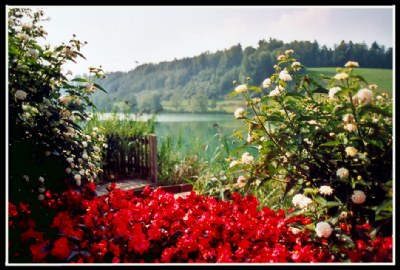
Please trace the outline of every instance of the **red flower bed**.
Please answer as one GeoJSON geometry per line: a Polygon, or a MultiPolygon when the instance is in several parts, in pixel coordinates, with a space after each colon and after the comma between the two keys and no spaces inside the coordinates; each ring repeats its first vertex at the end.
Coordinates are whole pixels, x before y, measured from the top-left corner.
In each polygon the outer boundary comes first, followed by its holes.
{"type": "Polygon", "coordinates": [[[100,263],[130,263],[139,262],[168,263],[172,262],[215,263],[237,262],[248,263],[292,262],[338,262],[348,259],[355,262],[372,261],[392,261],[392,237],[358,240],[354,248],[335,251],[329,243],[330,239],[322,240],[315,236],[315,232],[307,230],[304,226],[310,223],[310,218],[299,216],[287,218],[283,210],[274,211],[266,207],[258,209],[259,204],[254,196],[243,197],[237,194],[233,194],[230,201],[221,201],[212,197],[198,196],[193,192],[186,198],[174,198],[173,194],[159,189],[152,191],[147,187],[143,192],[141,197],[134,196],[133,192],[116,189],[101,197],[88,197],[72,191],[65,192],[60,196],[55,195],[43,201],[42,209],[53,209],[58,211],[52,219],[50,227],[44,232],[39,230],[26,205],[15,206],[9,203],[10,261],[100,263]],[[16,251],[15,246],[28,248],[30,251],[16,251]],[[302,228],[300,232],[292,227],[302,228]]]}

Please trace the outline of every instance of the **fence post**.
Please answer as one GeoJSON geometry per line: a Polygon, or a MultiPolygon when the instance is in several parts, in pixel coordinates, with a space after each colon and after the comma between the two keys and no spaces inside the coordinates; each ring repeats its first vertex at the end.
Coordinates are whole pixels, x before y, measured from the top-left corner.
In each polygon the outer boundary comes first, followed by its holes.
{"type": "Polygon", "coordinates": [[[149,140],[149,144],[150,164],[150,174],[151,180],[157,187],[158,179],[158,175],[157,156],[157,137],[155,134],[151,134],[148,136],[149,140]]]}

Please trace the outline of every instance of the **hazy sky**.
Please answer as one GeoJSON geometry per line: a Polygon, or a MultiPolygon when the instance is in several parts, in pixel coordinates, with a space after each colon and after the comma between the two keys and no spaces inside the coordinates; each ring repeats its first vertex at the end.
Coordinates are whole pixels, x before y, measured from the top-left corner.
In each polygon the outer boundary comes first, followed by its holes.
{"type": "Polygon", "coordinates": [[[297,7],[245,6],[138,6],[43,6],[44,13],[52,19],[43,24],[48,33],[46,43],[60,44],[69,40],[74,33],[78,39],[89,43],[81,50],[88,60],[80,59],[78,63],[66,67],[76,74],[86,72],[88,66],[102,65],[105,71],[127,71],[133,69],[139,63],[154,63],[198,55],[205,51],[216,52],[240,43],[243,48],[249,46],[257,47],[258,40],[273,38],[287,42],[295,40],[317,40],[319,44],[331,47],[341,41],[365,42],[369,47],[373,40],[387,47],[393,47],[394,38],[393,23],[393,6],[370,7],[366,6],[338,6],[326,8],[319,6],[297,7]]]}

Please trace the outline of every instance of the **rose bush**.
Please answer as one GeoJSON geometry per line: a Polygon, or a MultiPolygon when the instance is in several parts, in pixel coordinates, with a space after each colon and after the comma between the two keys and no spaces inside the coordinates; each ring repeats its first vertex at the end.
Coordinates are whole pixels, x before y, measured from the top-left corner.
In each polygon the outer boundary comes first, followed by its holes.
{"type": "MultiPolygon", "coordinates": [[[[136,262],[163,263],[191,262],[196,263],[229,263],[233,262],[250,263],[311,262],[387,262],[392,260],[392,237],[379,237],[374,240],[368,237],[358,240],[355,247],[343,247],[339,250],[334,250],[327,240],[337,234],[349,237],[350,233],[346,228],[340,231],[332,229],[327,222],[317,225],[317,236],[309,227],[312,220],[304,215],[288,216],[292,209],[286,212],[282,210],[274,211],[266,207],[259,208],[259,203],[253,195],[244,197],[234,192],[228,202],[211,197],[197,195],[193,192],[185,198],[174,198],[173,193],[167,193],[159,188],[152,191],[147,185],[140,197],[134,195],[133,191],[123,191],[115,188],[115,183],[109,193],[100,197],[92,197],[69,189],[59,196],[53,195],[40,202],[43,209],[55,208],[60,209],[52,221],[50,228],[43,230],[37,228],[35,220],[30,217],[29,207],[22,203],[18,205],[9,204],[9,228],[16,236],[9,243],[10,259],[15,262],[80,263],[132,263],[136,262]]],[[[361,233],[368,231],[368,224],[364,224],[356,229],[361,233]]]]}
{"type": "Polygon", "coordinates": [[[231,96],[242,95],[247,101],[247,111],[240,107],[233,116],[245,123],[245,129],[235,133],[239,141],[245,141],[243,146],[235,150],[238,154],[229,158],[230,168],[227,173],[233,173],[237,183],[230,186],[231,191],[237,191],[243,194],[255,194],[263,199],[264,204],[274,209],[288,206],[292,197],[292,205],[296,207],[296,212],[312,218],[311,226],[318,235],[327,236],[330,229],[340,231],[342,227],[350,231],[350,238],[341,243],[336,237],[330,237],[329,242],[339,251],[344,244],[354,246],[366,236],[358,233],[357,228],[367,223],[370,229],[367,233],[372,237],[379,235],[391,236],[393,224],[392,211],[393,150],[392,103],[387,94],[379,92],[375,84],[370,84],[362,77],[357,74],[358,63],[353,61],[346,63],[344,68],[337,68],[337,74],[332,77],[322,75],[315,77],[299,72],[304,68],[293,56],[293,50],[288,50],[283,54],[278,56],[278,63],[274,67],[276,72],[264,81],[261,88],[248,83],[237,86],[231,96]],[[274,201],[267,198],[273,193],[277,194],[274,201]],[[328,80],[326,89],[322,80],[328,80]]]}
{"type": "Polygon", "coordinates": [[[79,52],[86,43],[73,38],[68,43],[57,46],[42,45],[38,42],[48,34],[40,24],[46,20],[42,11],[33,12],[29,9],[11,8],[8,14],[8,55],[9,147],[9,197],[12,202],[36,203],[44,199],[46,191],[61,192],[71,185],[77,188],[94,181],[101,172],[100,158],[105,138],[97,128],[86,133],[82,131],[82,123],[88,119],[87,109],[94,106],[89,98],[92,93],[98,90],[105,90],[95,82],[106,76],[101,68],[90,68],[88,78],[76,78],[72,79],[70,71],[63,70],[63,65],[70,61],[76,62],[78,57],[85,57],[79,52]]]}

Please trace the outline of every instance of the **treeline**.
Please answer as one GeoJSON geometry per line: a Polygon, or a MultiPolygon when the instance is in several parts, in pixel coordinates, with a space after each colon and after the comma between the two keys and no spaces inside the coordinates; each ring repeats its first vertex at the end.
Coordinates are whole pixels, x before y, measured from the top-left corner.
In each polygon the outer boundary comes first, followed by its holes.
{"type": "Polygon", "coordinates": [[[178,104],[183,100],[194,100],[206,97],[210,101],[220,100],[225,98],[233,89],[232,81],[244,82],[248,76],[253,80],[254,84],[261,83],[266,76],[271,74],[278,55],[289,49],[294,49],[296,58],[306,67],[341,67],[349,60],[357,61],[364,68],[377,68],[392,69],[392,48],[386,48],[375,41],[369,48],[365,43],[341,42],[333,48],[319,45],[317,41],[295,41],[288,43],[274,39],[259,41],[257,48],[249,47],[244,48],[239,44],[225,50],[213,53],[207,52],[203,53],[198,56],[154,64],[144,64],[128,72],[113,72],[108,74],[108,79],[102,83],[110,94],[96,93],[93,99],[99,110],[106,111],[128,109],[146,111],[162,111],[161,101],[167,101],[178,104]]]}

